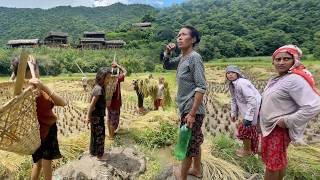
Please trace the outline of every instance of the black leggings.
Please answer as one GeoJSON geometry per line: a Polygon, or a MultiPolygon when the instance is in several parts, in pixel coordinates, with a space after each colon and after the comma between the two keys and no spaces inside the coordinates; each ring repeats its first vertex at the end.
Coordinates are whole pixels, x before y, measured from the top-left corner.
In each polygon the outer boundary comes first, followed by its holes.
{"type": "Polygon", "coordinates": [[[137,90],[136,89],[136,93],[138,97],[138,106],[139,108],[143,107],[143,102],[144,98],[142,94],[143,93],[141,93],[137,90]]]}

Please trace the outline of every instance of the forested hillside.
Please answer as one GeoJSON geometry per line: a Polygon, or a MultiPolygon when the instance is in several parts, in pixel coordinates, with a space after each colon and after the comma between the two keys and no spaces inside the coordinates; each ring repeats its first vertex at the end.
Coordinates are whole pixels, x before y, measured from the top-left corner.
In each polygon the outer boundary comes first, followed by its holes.
{"type": "Polygon", "coordinates": [[[153,7],[146,5],[125,5],[117,3],[110,6],[93,8],[87,7],[71,7],[67,6],[54,8],[46,10],[42,9],[26,9],[8,8],[0,7],[0,42],[2,46],[10,39],[29,38],[43,38],[47,35],[49,31],[53,31],[68,32],[72,43],[72,41],[77,41],[84,31],[113,31],[132,23],[139,22],[144,15],[156,11],[153,7]]]}
{"type": "MultiPolygon", "coordinates": [[[[145,5],[124,5],[119,3],[106,7],[91,8],[87,7],[57,7],[49,10],[35,9],[0,8],[0,46],[4,46],[8,39],[29,38],[38,38],[43,39],[49,31],[60,31],[69,33],[69,42],[78,43],[78,39],[84,31],[101,31],[106,32],[107,39],[123,39],[127,44],[123,52],[129,50],[133,56],[124,57],[135,63],[142,62],[139,72],[155,70],[155,64],[159,62],[159,56],[166,43],[175,40],[177,33],[182,25],[193,25],[202,33],[202,40],[198,48],[205,61],[231,57],[262,56],[270,56],[275,49],[287,43],[295,44],[302,48],[304,54],[312,54],[311,59],[320,58],[320,0],[280,0],[276,1],[272,0],[189,0],[184,3],[166,8],[158,9],[145,5]],[[151,28],[143,30],[129,27],[132,22],[150,21],[153,23],[151,28]]],[[[60,54],[61,58],[53,58],[55,50],[46,50],[49,63],[63,65],[63,61],[58,59],[66,59],[70,62],[76,61],[62,54],[80,54],[73,50],[60,54]]],[[[0,61],[7,62],[12,58],[14,51],[2,50],[0,54],[0,61]]],[[[97,64],[102,58],[95,54],[91,51],[92,57],[88,63],[97,64]]],[[[0,63],[1,74],[9,72],[9,65],[0,63]]],[[[57,72],[74,72],[64,67],[57,72]]],[[[93,72],[97,69],[87,67],[93,72]]],[[[127,64],[134,67],[131,62],[127,64]]]]}
{"type": "MultiPolygon", "coordinates": [[[[304,48],[305,53],[311,53],[315,50],[316,44],[320,45],[319,39],[315,42],[315,35],[318,31],[318,37],[320,37],[320,0],[297,0],[293,1],[289,0],[199,0],[192,0],[186,3],[162,10],[157,17],[157,22],[161,27],[165,27],[177,31],[182,24],[190,24],[194,25],[200,30],[203,35],[203,42],[200,47],[202,52],[208,59],[217,58],[224,56],[228,57],[241,56],[269,55],[278,47],[286,43],[291,43],[296,44],[304,48]]],[[[319,46],[317,51],[320,51],[319,46]]]]}

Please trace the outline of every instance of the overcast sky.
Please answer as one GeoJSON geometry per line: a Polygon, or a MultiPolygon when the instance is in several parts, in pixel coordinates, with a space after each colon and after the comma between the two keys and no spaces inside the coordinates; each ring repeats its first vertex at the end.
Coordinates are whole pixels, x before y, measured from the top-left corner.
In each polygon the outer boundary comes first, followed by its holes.
{"type": "Polygon", "coordinates": [[[27,8],[41,8],[46,9],[58,6],[85,6],[89,7],[106,6],[113,4],[117,2],[120,2],[124,4],[131,4],[136,3],[149,4],[157,7],[161,7],[170,6],[170,5],[182,2],[186,0],[0,0],[0,7],[6,7],[27,8]]]}

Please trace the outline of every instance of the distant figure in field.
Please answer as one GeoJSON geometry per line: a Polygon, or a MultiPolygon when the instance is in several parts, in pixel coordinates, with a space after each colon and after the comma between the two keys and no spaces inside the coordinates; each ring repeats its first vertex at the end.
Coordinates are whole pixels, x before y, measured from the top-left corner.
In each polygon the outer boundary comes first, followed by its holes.
{"type": "Polygon", "coordinates": [[[262,103],[260,113],[260,122],[262,134],[261,152],[261,156],[266,168],[264,179],[267,180],[282,180],[285,176],[285,170],[287,166],[287,149],[290,143],[297,144],[304,144],[303,135],[308,122],[320,112],[320,98],[318,90],[316,89],[312,75],[300,61],[303,52],[296,46],[292,45],[287,45],[281,47],[274,52],[272,56],[272,62],[278,75],[274,78],[270,79],[262,95],[262,103]]]}
{"type": "Polygon", "coordinates": [[[105,133],[105,127],[104,118],[106,114],[106,103],[105,80],[109,77],[107,76],[111,76],[111,70],[106,68],[100,68],[97,73],[96,76],[95,80],[95,84],[92,91],[92,95],[91,102],[87,115],[87,120],[86,118],[87,123],[90,123],[91,130],[90,147],[90,155],[95,156],[97,156],[98,161],[99,160],[104,160],[107,158],[102,155],[104,155],[105,133]]]}
{"type": "Polygon", "coordinates": [[[239,67],[231,65],[226,68],[226,77],[229,82],[229,88],[231,96],[231,121],[235,122],[238,117],[240,117],[241,123],[238,129],[237,137],[243,141],[243,148],[236,151],[237,156],[242,157],[250,155],[257,153],[258,149],[259,141],[259,136],[257,130],[257,122],[261,101],[261,95],[251,82],[243,77],[240,71],[239,67]]]}
{"type": "Polygon", "coordinates": [[[84,88],[84,91],[87,91],[88,80],[87,76],[83,76],[81,80],[83,88],[84,88]]]}
{"type": "Polygon", "coordinates": [[[205,71],[202,59],[202,57],[192,48],[200,42],[200,36],[197,30],[191,26],[183,26],[180,30],[177,37],[178,46],[181,50],[180,56],[171,59],[172,53],[176,48],[176,46],[173,42],[168,44],[164,53],[164,63],[163,65],[165,69],[177,69],[176,78],[178,87],[176,100],[179,108],[181,126],[185,124],[190,128],[192,128],[192,135],[188,147],[186,157],[182,162],[181,168],[179,167],[174,167],[174,174],[177,180],[186,180],[188,174],[198,177],[202,177],[201,166],[201,149],[200,147],[203,142],[203,134],[201,128],[205,113],[205,107],[203,101],[203,97],[206,90],[206,86],[205,71]]]}
{"type": "Polygon", "coordinates": [[[122,105],[121,92],[121,90],[120,83],[123,82],[127,73],[126,69],[118,64],[114,61],[113,61],[111,66],[112,66],[113,71],[111,72],[118,72],[116,73],[111,73],[116,76],[117,76],[117,83],[115,91],[113,94],[110,106],[107,107],[108,111],[108,123],[109,139],[112,140],[114,139],[115,132],[117,129],[119,124],[120,116],[120,109],[122,105]],[[119,69],[119,71],[117,70],[115,69],[119,69]]]}
{"type": "Polygon", "coordinates": [[[139,82],[139,80],[133,80],[132,83],[134,89],[137,95],[138,101],[138,113],[143,114],[145,112],[144,103],[144,97],[142,93],[140,92],[138,84],[139,82]]]}
{"type": "Polygon", "coordinates": [[[158,110],[160,106],[163,110],[164,102],[164,78],[162,75],[159,79],[158,86],[158,91],[156,99],[154,100],[154,104],[155,110],[158,110]]]}
{"type": "MultiPolygon", "coordinates": [[[[64,106],[67,104],[65,100],[47,86],[42,83],[39,79],[40,76],[38,63],[30,54],[28,64],[25,76],[26,79],[29,79],[28,83],[33,86],[39,90],[39,94],[36,99],[37,115],[38,121],[40,125],[40,129],[41,145],[34,153],[32,157],[34,163],[32,167],[31,180],[38,180],[40,175],[41,169],[43,169],[44,180],[52,180],[52,159],[58,159],[62,157],[59,150],[59,146],[57,136],[57,124],[56,126],[57,117],[52,110],[54,106],[64,106]]],[[[17,75],[19,63],[19,58],[12,61],[12,68],[15,76],[17,75]]]]}
{"type": "Polygon", "coordinates": [[[13,81],[15,80],[15,76],[13,62],[18,62],[19,60],[19,58],[18,57],[14,57],[11,61],[10,69],[12,73],[11,72],[10,80],[13,81]]]}

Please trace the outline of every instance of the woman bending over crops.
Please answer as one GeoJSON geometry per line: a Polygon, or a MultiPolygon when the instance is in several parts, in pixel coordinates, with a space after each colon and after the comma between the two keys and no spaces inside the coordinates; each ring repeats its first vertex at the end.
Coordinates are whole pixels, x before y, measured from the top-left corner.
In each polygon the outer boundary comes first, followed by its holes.
{"type": "Polygon", "coordinates": [[[200,36],[198,32],[194,27],[188,26],[183,26],[180,30],[177,39],[178,45],[181,50],[181,55],[175,58],[171,58],[172,53],[177,46],[173,43],[169,43],[166,47],[164,54],[164,69],[177,69],[176,78],[178,87],[176,100],[179,108],[181,126],[187,123],[187,127],[192,128],[192,135],[188,147],[186,158],[183,160],[180,168],[176,167],[174,169],[174,174],[177,180],[186,180],[188,174],[193,175],[198,177],[202,177],[201,166],[201,149],[200,147],[203,142],[203,135],[201,129],[205,113],[205,107],[203,102],[203,98],[206,88],[205,72],[202,57],[192,48],[200,42],[200,36]]]}
{"type": "Polygon", "coordinates": [[[158,84],[158,90],[156,99],[154,100],[154,104],[155,110],[158,110],[160,106],[163,110],[164,102],[164,78],[162,75],[159,79],[158,84]]]}
{"type": "Polygon", "coordinates": [[[320,99],[319,94],[316,88],[311,74],[300,61],[303,52],[296,46],[292,45],[286,45],[278,49],[273,53],[272,62],[278,75],[277,77],[270,79],[262,95],[262,102],[260,114],[260,121],[262,133],[262,151],[261,153],[262,159],[266,166],[264,180],[281,180],[285,175],[285,169],[287,165],[287,149],[290,142],[297,144],[304,144],[303,136],[307,123],[320,112],[320,99]]]}
{"type": "MultiPolygon", "coordinates": [[[[33,180],[38,180],[42,168],[43,170],[44,179],[48,180],[52,179],[52,160],[55,159],[61,158],[61,154],[60,154],[57,136],[57,127],[56,122],[57,118],[52,110],[54,106],[65,106],[66,104],[65,100],[62,98],[47,86],[42,83],[39,79],[39,70],[38,63],[30,54],[28,64],[25,77],[29,83],[39,90],[39,94],[36,99],[37,115],[38,120],[40,125],[40,129],[41,145],[35,152],[32,156],[34,164],[33,163],[31,178],[33,180]]],[[[12,68],[16,78],[20,59],[15,59],[17,60],[12,61],[12,68]]]]}
{"type": "Polygon", "coordinates": [[[114,139],[115,132],[117,129],[119,124],[120,116],[120,109],[122,105],[121,92],[121,90],[120,83],[123,82],[127,73],[126,69],[118,64],[114,61],[113,63],[112,61],[112,68],[116,68],[120,70],[118,75],[117,76],[117,81],[116,88],[113,94],[110,106],[107,107],[108,111],[108,120],[107,122],[109,135],[109,139],[112,140],[114,139]]]}
{"type": "Polygon", "coordinates": [[[256,153],[257,153],[259,140],[259,136],[257,132],[257,120],[260,107],[261,99],[261,95],[251,82],[243,77],[241,74],[239,67],[230,65],[226,69],[226,78],[230,81],[229,86],[231,97],[231,121],[235,122],[238,117],[241,117],[241,123],[238,128],[238,132],[237,137],[243,141],[243,148],[236,151],[237,156],[242,157],[256,153]]]}
{"type": "Polygon", "coordinates": [[[106,114],[106,104],[105,83],[106,79],[111,76],[111,70],[106,68],[100,68],[97,73],[96,75],[95,82],[95,86],[93,87],[92,94],[91,102],[87,115],[87,123],[90,123],[91,135],[89,152],[90,150],[90,155],[95,156],[97,156],[98,160],[103,160],[105,159],[104,154],[105,132],[105,127],[104,118],[106,114]]]}

